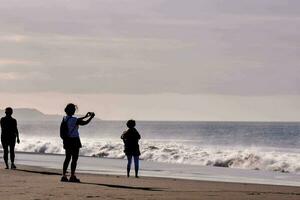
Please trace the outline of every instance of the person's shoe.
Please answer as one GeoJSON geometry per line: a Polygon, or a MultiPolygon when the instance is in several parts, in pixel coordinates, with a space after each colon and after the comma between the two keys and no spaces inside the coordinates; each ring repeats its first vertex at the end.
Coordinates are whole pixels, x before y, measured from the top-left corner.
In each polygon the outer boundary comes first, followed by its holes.
{"type": "Polygon", "coordinates": [[[136,174],[135,178],[139,178],[138,174],[137,176],[136,174]]]}
{"type": "Polygon", "coordinates": [[[5,169],[9,169],[8,165],[7,167],[6,165],[5,169]]]}
{"type": "Polygon", "coordinates": [[[69,180],[69,182],[71,182],[80,183],[80,179],[79,179],[75,176],[71,176],[69,180]]]}
{"type": "Polygon", "coordinates": [[[11,167],[11,169],[14,170],[16,169],[16,167],[12,162],[11,167]]]}
{"type": "Polygon", "coordinates": [[[61,182],[68,182],[69,181],[67,177],[66,176],[62,176],[61,178],[61,182]]]}

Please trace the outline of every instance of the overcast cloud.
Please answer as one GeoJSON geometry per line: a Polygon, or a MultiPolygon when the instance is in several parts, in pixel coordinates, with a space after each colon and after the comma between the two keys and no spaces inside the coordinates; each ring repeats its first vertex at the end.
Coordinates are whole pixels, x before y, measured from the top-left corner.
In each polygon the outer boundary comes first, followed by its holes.
{"type": "Polygon", "coordinates": [[[88,0],[54,1],[27,0],[27,1],[6,0],[0,3],[0,92],[43,92],[140,94],[157,93],[206,94],[263,95],[299,94],[300,68],[299,64],[300,40],[298,33],[300,29],[300,2],[296,0],[255,0],[247,1],[233,0],[229,1],[213,0],[157,0],[149,1],[127,0],[106,0],[92,1],[88,0]]]}
{"type": "Polygon", "coordinates": [[[300,39],[299,35],[300,25],[300,0],[294,0],[75,0],[0,0],[0,107],[35,107],[47,113],[62,113],[65,103],[72,102],[79,104],[81,111],[94,110],[101,119],[125,119],[132,118],[152,120],[265,120],[295,121],[300,120],[300,39]]]}

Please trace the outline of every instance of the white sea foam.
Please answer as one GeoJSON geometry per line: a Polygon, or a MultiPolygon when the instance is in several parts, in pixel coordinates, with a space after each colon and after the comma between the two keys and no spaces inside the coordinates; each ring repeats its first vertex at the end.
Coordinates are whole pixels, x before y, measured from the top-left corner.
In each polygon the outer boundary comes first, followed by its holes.
{"type": "MultiPolygon", "coordinates": [[[[147,141],[143,140],[140,144],[141,150],[141,159],[150,161],[198,165],[214,166],[236,168],[274,171],[300,173],[300,155],[298,150],[291,151],[287,149],[270,149],[237,147],[233,148],[212,146],[201,147],[194,145],[173,142],[147,141]]],[[[124,159],[123,144],[120,140],[86,140],[82,139],[83,147],[81,150],[81,155],[98,157],[124,159]]],[[[26,152],[62,154],[64,153],[61,140],[57,138],[48,139],[31,137],[23,139],[21,143],[16,146],[16,150],[26,152]]]]}

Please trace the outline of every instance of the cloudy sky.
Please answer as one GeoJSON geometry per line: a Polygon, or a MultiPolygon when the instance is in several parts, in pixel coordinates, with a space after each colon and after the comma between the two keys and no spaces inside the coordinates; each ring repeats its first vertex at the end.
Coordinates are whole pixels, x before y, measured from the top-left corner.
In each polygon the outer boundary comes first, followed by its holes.
{"type": "Polygon", "coordinates": [[[300,4],[298,0],[153,0],[49,0],[45,1],[35,0],[1,0],[0,7],[0,108],[9,105],[16,107],[35,107],[46,113],[61,113],[65,104],[71,101],[78,104],[81,112],[92,110],[102,119],[125,119],[132,118],[150,120],[278,120],[290,121],[300,120],[300,4]]]}

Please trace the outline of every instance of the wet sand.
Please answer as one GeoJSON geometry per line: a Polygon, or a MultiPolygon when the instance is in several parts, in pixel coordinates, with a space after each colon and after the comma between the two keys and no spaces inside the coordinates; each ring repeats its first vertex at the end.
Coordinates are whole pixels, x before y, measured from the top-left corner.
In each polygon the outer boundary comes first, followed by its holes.
{"type": "Polygon", "coordinates": [[[254,184],[228,183],[219,182],[199,181],[175,179],[163,178],[142,177],[138,179],[132,177],[128,178],[123,176],[109,175],[77,174],[82,183],[64,183],[60,182],[60,171],[36,167],[24,166],[18,166],[18,170],[10,170],[0,169],[0,199],[11,200],[19,200],[30,199],[34,200],[59,199],[151,199],[155,200],[160,199],[182,199],[239,200],[245,199],[246,200],[256,199],[269,200],[300,200],[300,187],[278,186],[254,184]]]}

